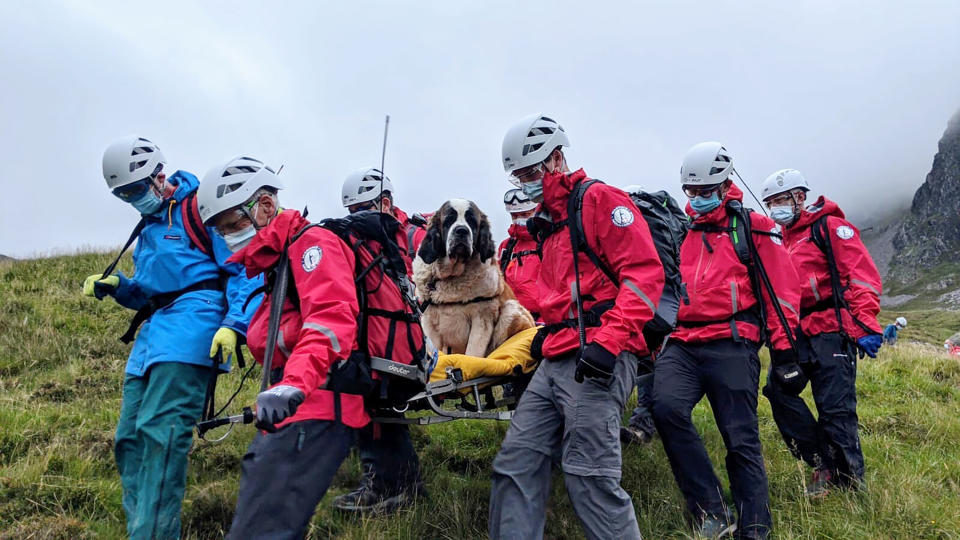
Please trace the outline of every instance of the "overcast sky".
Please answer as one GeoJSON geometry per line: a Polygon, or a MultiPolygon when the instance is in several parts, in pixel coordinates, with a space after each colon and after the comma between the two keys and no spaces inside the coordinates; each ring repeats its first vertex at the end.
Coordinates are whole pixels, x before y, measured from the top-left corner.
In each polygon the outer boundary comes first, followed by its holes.
{"type": "Polygon", "coordinates": [[[235,154],[252,155],[284,169],[283,205],[299,208],[308,203],[313,218],[343,214],[338,198],[342,179],[353,169],[379,163],[384,114],[392,115],[385,170],[395,184],[397,205],[408,211],[431,211],[453,196],[474,199],[491,217],[501,238],[508,223],[501,201],[508,186],[500,162],[500,140],[513,121],[539,110],[560,121],[572,140],[567,159],[590,175],[620,186],[637,183],[679,194],[678,171],[685,149],[699,141],[720,139],[732,153],[737,168],[756,190],[768,174],[780,168],[799,168],[812,184],[860,219],[877,209],[908,202],[928,171],[947,120],[960,106],[960,2],[790,2],[636,2],[629,5],[594,2],[447,2],[0,2],[0,179],[4,201],[0,217],[0,253],[21,257],[121,244],[137,220],[137,212],[108,193],[101,172],[102,151],[114,138],[135,132],[158,143],[172,167],[201,174],[235,154]]]}

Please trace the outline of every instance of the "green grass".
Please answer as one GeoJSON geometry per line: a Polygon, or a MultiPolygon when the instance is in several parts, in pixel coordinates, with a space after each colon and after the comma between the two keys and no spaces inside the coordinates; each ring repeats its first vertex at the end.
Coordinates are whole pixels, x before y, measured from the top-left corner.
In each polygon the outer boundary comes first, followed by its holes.
{"type": "MultiPolygon", "coordinates": [[[[79,296],[83,277],[104,267],[110,258],[100,253],[0,264],[0,450],[0,539],[123,538],[124,530],[120,485],[112,455],[112,436],[119,410],[122,372],[128,348],[116,341],[130,315],[110,301],[99,302],[79,296]]],[[[960,538],[960,363],[939,353],[942,334],[960,326],[954,314],[939,312],[909,312],[910,323],[899,347],[883,351],[877,360],[861,360],[859,382],[861,432],[867,467],[867,490],[857,493],[837,493],[821,501],[807,501],[801,494],[810,472],[792,458],[778,434],[765,399],[760,400],[760,427],[768,469],[776,539],[840,538],[960,538]],[[909,344],[912,339],[937,345],[909,344]]],[[[336,514],[329,507],[329,495],[321,504],[311,526],[311,538],[485,538],[490,465],[507,427],[504,423],[464,421],[413,429],[414,443],[419,450],[430,500],[394,517],[362,520],[336,514]]],[[[183,515],[185,539],[221,538],[229,524],[236,496],[240,460],[253,432],[239,427],[225,442],[214,445],[198,443],[193,451],[183,515]]],[[[643,535],[649,539],[690,537],[682,516],[682,502],[659,441],[646,447],[625,449],[623,486],[633,495],[643,535]]],[[[581,532],[563,488],[562,476],[555,475],[547,525],[548,538],[580,538],[581,532]]],[[[705,402],[693,412],[721,478],[725,478],[722,443],[705,402]]],[[[350,457],[336,477],[330,495],[346,492],[359,478],[358,462],[350,457]]],[[[222,378],[218,397],[225,399],[240,378],[236,372],[222,378]]],[[[252,402],[256,381],[241,395],[240,402],[252,402]]],[[[902,312],[887,312],[884,321],[902,312]]]]}

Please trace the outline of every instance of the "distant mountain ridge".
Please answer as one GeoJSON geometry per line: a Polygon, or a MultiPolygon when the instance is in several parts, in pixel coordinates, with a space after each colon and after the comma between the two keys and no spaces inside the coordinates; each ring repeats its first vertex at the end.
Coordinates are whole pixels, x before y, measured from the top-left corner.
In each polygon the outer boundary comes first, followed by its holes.
{"type": "Polygon", "coordinates": [[[960,110],[950,120],[939,142],[932,166],[923,183],[915,193],[909,212],[901,216],[894,215],[864,233],[864,238],[884,278],[884,306],[893,306],[921,302],[927,307],[960,309],[960,110]]]}

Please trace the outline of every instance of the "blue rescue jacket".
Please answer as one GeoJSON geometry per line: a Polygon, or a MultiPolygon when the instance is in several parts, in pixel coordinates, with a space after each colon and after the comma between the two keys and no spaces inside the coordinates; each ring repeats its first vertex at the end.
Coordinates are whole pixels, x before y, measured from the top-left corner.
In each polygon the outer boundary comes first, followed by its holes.
{"type": "Polygon", "coordinates": [[[885,327],[883,334],[883,338],[884,342],[889,343],[895,343],[897,339],[898,335],[898,330],[895,324],[890,324],[885,327]]]}
{"type": "MultiPolygon", "coordinates": [[[[243,310],[244,303],[252,292],[262,285],[262,276],[249,280],[242,265],[225,261],[233,254],[213,227],[206,227],[212,243],[215,261],[196,247],[192,247],[183,220],[179,202],[198,189],[199,181],[192,173],[178,171],[166,180],[178,186],[172,197],[173,207],[168,200],[157,213],[146,217],[147,223],[139,236],[133,255],[135,271],[131,279],[119,273],[120,283],[114,296],[118,304],[137,311],[154,295],[182,290],[199,282],[224,277],[225,291],[199,290],[184,294],[171,304],[157,311],[141,326],[126,365],[126,373],[137,376],[143,376],[152,365],[161,362],[177,362],[211,367],[209,352],[214,333],[221,327],[231,328],[244,337],[251,318],[262,300],[261,294],[243,310]]],[[[220,368],[228,373],[231,366],[226,361],[220,368]]]]}

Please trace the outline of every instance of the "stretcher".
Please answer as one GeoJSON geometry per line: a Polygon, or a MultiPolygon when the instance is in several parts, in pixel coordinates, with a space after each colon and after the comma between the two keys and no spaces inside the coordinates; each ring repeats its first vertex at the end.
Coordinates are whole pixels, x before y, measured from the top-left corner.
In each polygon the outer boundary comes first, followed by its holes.
{"type": "Polygon", "coordinates": [[[424,390],[409,399],[404,408],[394,408],[389,415],[375,417],[374,421],[381,423],[398,423],[427,425],[463,419],[510,420],[519,397],[539,363],[530,354],[530,347],[536,332],[536,328],[530,328],[511,337],[489,355],[481,358],[460,354],[441,354],[426,383],[424,390]],[[420,411],[428,411],[425,415],[415,414],[420,411]]]}
{"type": "MultiPolygon", "coordinates": [[[[374,422],[430,425],[459,419],[510,420],[519,397],[539,363],[530,355],[530,348],[537,329],[531,328],[514,335],[486,357],[476,357],[460,354],[439,355],[435,365],[429,372],[411,364],[403,364],[372,356],[370,368],[381,376],[398,377],[423,383],[424,390],[411,397],[402,408],[374,411],[374,422]]],[[[199,422],[197,426],[198,435],[202,440],[207,431],[228,424],[230,430],[210,443],[225,439],[235,425],[253,423],[255,416],[250,407],[245,407],[241,414],[199,422]]]]}

